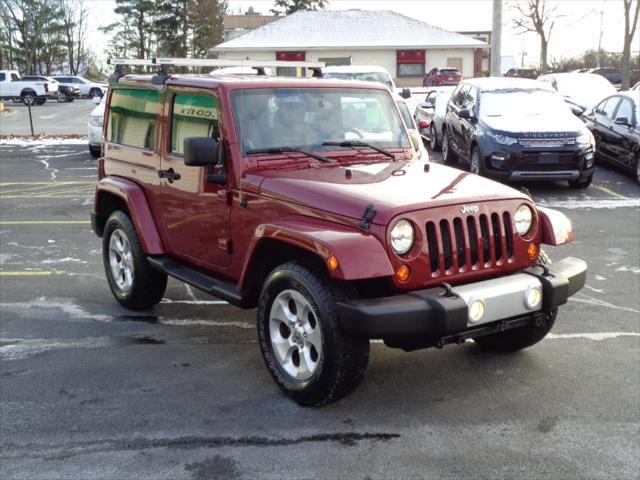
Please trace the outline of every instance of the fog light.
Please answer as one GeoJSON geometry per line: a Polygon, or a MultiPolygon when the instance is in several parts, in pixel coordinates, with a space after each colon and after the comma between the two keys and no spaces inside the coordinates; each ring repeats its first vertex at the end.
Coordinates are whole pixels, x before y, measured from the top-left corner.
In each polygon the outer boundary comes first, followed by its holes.
{"type": "Polygon", "coordinates": [[[585,168],[590,168],[593,166],[594,160],[594,155],[593,153],[589,153],[585,155],[585,168]]]}
{"type": "Polygon", "coordinates": [[[475,323],[479,321],[483,316],[485,312],[485,305],[483,301],[479,299],[476,299],[471,302],[469,306],[469,318],[470,322],[475,323]]]}
{"type": "Polygon", "coordinates": [[[542,293],[539,287],[535,286],[536,287],[530,287],[525,293],[525,304],[528,309],[533,309],[540,305],[542,298],[542,293]]]}
{"type": "Polygon", "coordinates": [[[398,281],[402,283],[408,281],[411,271],[410,273],[410,268],[406,265],[402,264],[396,271],[395,275],[398,281]]]}
{"type": "Polygon", "coordinates": [[[505,168],[505,163],[507,156],[507,154],[503,153],[495,153],[491,155],[490,162],[491,166],[495,169],[504,170],[505,168]]]}
{"type": "Polygon", "coordinates": [[[535,243],[530,243],[527,250],[528,256],[530,260],[534,260],[537,257],[538,253],[538,248],[535,243]]]}

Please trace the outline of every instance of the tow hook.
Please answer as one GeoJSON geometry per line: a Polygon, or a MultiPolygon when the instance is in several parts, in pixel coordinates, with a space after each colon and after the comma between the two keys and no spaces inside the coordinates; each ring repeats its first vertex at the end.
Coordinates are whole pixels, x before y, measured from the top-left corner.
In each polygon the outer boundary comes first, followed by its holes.
{"type": "Polygon", "coordinates": [[[449,284],[445,282],[444,282],[439,285],[439,286],[445,290],[444,294],[442,295],[445,297],[450,298],[455,296],[452,291],[452,286],[449,284]]]}

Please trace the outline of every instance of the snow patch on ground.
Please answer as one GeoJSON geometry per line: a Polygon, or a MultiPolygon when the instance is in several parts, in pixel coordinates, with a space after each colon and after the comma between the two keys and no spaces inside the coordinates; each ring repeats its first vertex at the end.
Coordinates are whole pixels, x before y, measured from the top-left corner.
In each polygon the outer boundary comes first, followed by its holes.
{"type": "Polygon", "coordinates": [[[589,200],[582,200],[578,199],[574,200],[563,200],[551,201],[543,200],[537,202],[537,205],[543,207],[569,209],[573,210],[578,209],[605,209],[628,208],[640,208],[640,198],[634,199],[611,199],[589,200]]]}
{"type": "Polygon", "coordinates": [[[640,337],[640,333],[636,332],[599,332],[595,333],[583,333],[561,334],[556,334],[550,333],[544,338],[549,339],[571,339],[582,338],[591,340],[595,341],[599,341],[621,337],[627,336],[636,337],[640,337]]]}
{"type": "Polygon", "coordinates": [[[15,137],[14,138],[0,139],[0,146],[8,145],[15,146],[39,146],[46,145],[44,146],[53,145],[88,145],[88,137],[76,138],[44,138],[34,139],[15,137]]]}

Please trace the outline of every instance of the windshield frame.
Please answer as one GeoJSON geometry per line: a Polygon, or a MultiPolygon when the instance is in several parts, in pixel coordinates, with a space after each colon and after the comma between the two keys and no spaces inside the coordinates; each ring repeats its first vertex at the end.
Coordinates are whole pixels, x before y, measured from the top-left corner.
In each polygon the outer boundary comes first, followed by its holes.
{"type": "MultiPolygon", "coordinates": [[[[274,95],[268,102],[278,97],[279,93],[282,99],[291,96],[309,94],[311,99],[315,95],[327,94],[336,96],[342,102],[347,98],[367,97],[366,100],[380,100],[380,113],[384,114],[385,110],[393,118],[388,120],[390,133],[396,131],[393,140],[384,140],[367,137],[350,139],[367,142],[384,149],[399,149],[406,150],[412,148],[411,140],[406,129],[411,128],[405,125],[397,104],[388,90],[380,87],[368,88],[324,85],[319,87],[295,86],[265,86],[246,88],[234,88],[229,95],[229,103],[233,125],[233,129],[240,152],[243,157],[252,157],[247,152],[254,148],[297,147],[313,152],[340,151],[344,149],[337,147],[330,147],[321,145],[328,141],[346,141],[351,140],[343,135],[350,131],[344,127],[340,132],[344,138],[322,137],[318,143],[294,144],[271,145],[267,144],[250,147],[243,139],[242,129],[248,127],[242,123],[247,120],[242,118],[240,103],[240,98],[244,95],[252,95],[267,94],[273,91],[274,95]],[[395,129],[399,129],[399,133],[395,129]]],[[[305,114],[315,112],[315,110],[308,110],[305,114]]],[[[344,108],[343,104],[333,108],[344,108]]],[[[263,125],[268,129],[270,125],[263,125]]]]}

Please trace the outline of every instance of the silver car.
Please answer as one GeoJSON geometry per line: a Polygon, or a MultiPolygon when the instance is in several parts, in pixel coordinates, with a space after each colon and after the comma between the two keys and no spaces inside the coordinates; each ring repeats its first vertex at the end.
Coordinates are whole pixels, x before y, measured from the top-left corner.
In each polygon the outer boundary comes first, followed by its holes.
{"type": "Polygon", "coordinates": [[[441,87],[433,87],[427,94],[425,100],[416,107],[414,115],[420,134],[429,144],[431,151],[439,151],[442,141],[442,129],[446,112],[446,107],[455,86],[445,86],[441,87]]]}

